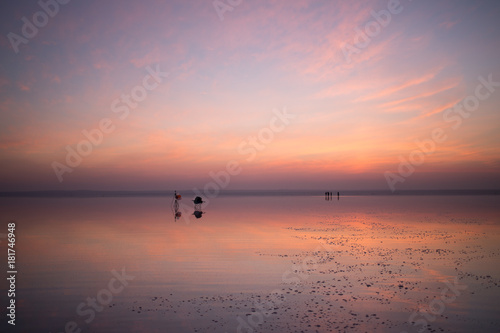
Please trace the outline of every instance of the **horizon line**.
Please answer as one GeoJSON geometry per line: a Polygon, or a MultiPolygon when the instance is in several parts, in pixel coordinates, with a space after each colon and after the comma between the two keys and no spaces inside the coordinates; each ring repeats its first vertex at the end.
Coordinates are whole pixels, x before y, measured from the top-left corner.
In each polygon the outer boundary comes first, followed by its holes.
{"type": "Polygon", "coordinates": [[[181,194],[186,193],[198,195],[204,195],[207,197],[216,197],[220,195],[306,195],[311,196],[316,195],[320,196],[324,195],[328,192],[332,192],[334,195],[338,192],[344,196],[379,195],[390,195],[394,196],[401,195],[500,195],[500,189],[407,189],[394,191],[377,189],[349,190],[336,190],[304,189],[227,189],[221,190],[216,193],[198,193],[193,190],[172,190],[168,189],[164,190],[98,190],[80,189],[78,190],[34,190],[12,191],[0,191],[0,197],[94,197],[98,196],[103,197],[136,196],[170,196],[176,191],[181,194]]]}

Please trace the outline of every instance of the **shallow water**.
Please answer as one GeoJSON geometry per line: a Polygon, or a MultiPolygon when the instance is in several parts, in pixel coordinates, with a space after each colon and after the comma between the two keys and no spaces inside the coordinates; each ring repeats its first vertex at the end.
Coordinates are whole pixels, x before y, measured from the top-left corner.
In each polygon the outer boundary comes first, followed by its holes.
{"type": "MultiPolygon", "coordinates": [[[[16,220],[16,331],[49,332],[192,332],[416,332],[420,330],[454,332],[498,332],[500,284],[500,196],[351,196],[329,201],[317,196],[238,196],[215,197],[203,206],[204,215],[197,220],[190,200],[183,200],[181,219],[175,219],[169,198],[162,197],[90,198],[2,198],[0,202],[1,232],[6,233],[8,220],[16,220]],[[115,279],[120,273],[129,277],[122,282],[115,279]]],[[[0,252],[7,253],[6,238],[0,238],[0,252]]],[[[1,266],[6,271],[6,255],[1,266]]]]}

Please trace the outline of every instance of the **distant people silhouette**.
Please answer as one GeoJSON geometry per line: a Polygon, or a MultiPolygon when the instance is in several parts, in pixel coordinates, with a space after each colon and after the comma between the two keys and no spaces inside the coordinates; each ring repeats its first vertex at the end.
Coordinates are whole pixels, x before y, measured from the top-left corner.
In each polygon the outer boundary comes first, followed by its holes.
{"type": "MultiPolygon", "coordinates": [[[[325,192],[325,199],[326,201],[330,201],[333,200],[333,192],[325,192]]],[[[340,192],[337,192],[337,198],[339,201],[340,193],[340,192]]]]}

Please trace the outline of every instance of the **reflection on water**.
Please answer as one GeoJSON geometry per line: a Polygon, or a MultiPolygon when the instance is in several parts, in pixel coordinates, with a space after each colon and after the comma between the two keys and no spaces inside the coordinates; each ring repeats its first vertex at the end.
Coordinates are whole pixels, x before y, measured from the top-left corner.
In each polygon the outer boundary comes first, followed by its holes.
{"type": "MultiPolygon", "coordinates": [[[[173,197],[171,206],[174,217],[174,221],[180,220],[182,217],[184,220],[183,222],[189,223],[189,216],[186,216],[186,212],[190,210],[188,206],[182,203],[181,204],[182,196],[175,191],[173,197]],[[184,216],[182,215],[184,210],[184,216]]],[[[191,214],[197,219],[203,218],[202,217],[205,212],[202,210],[202,206],[205,202],[200,196],[196,196],[193,201],[194,207],[194,212],[191,214]]]]}
{"type": "MultiPolygon", "coordinates": [[[[172,206],[172,198],[117,198],[1,199],[0,204],[2,221],[16,220],[18,276],[17,288],[18,324],[20,331],[64,332],[66,324],[73,322],[81,331],[104,332],[315,332],[347,331],[415,332],[427,325],[428,330],[496,332],[499,322],[497,317],[500,276],[500,214],[497,196],[418,196],[396,197],[376,196],[339,198],[334,192],[332,201],[320,196],[218,197],[201,207],[186,198],[180,199],[177,211],[172,206]]],[[[6,243],[2,242],[0,250],[6,253],[6,243]]]]}

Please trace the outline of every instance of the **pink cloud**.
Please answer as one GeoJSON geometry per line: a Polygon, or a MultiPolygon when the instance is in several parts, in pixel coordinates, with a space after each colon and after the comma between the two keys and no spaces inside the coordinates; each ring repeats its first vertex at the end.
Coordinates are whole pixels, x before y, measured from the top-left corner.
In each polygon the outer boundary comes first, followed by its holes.
{"type": "Polygon", "coordinates": [[[160,49],[156,46],[153,50],[147,53],[141,57],[130,59],[130,62],[135,66],[139,68],[142,68],[148,65],[151,65],[163,62],[165,57],[165,55],[160,52],[160,49]]]}
{"type": "Polygon", "coordinates": [[[31,89],[32,88],[28,85],[22,83],[18,83],[18,88],[22,91],[30,91],[31,89]]]}

